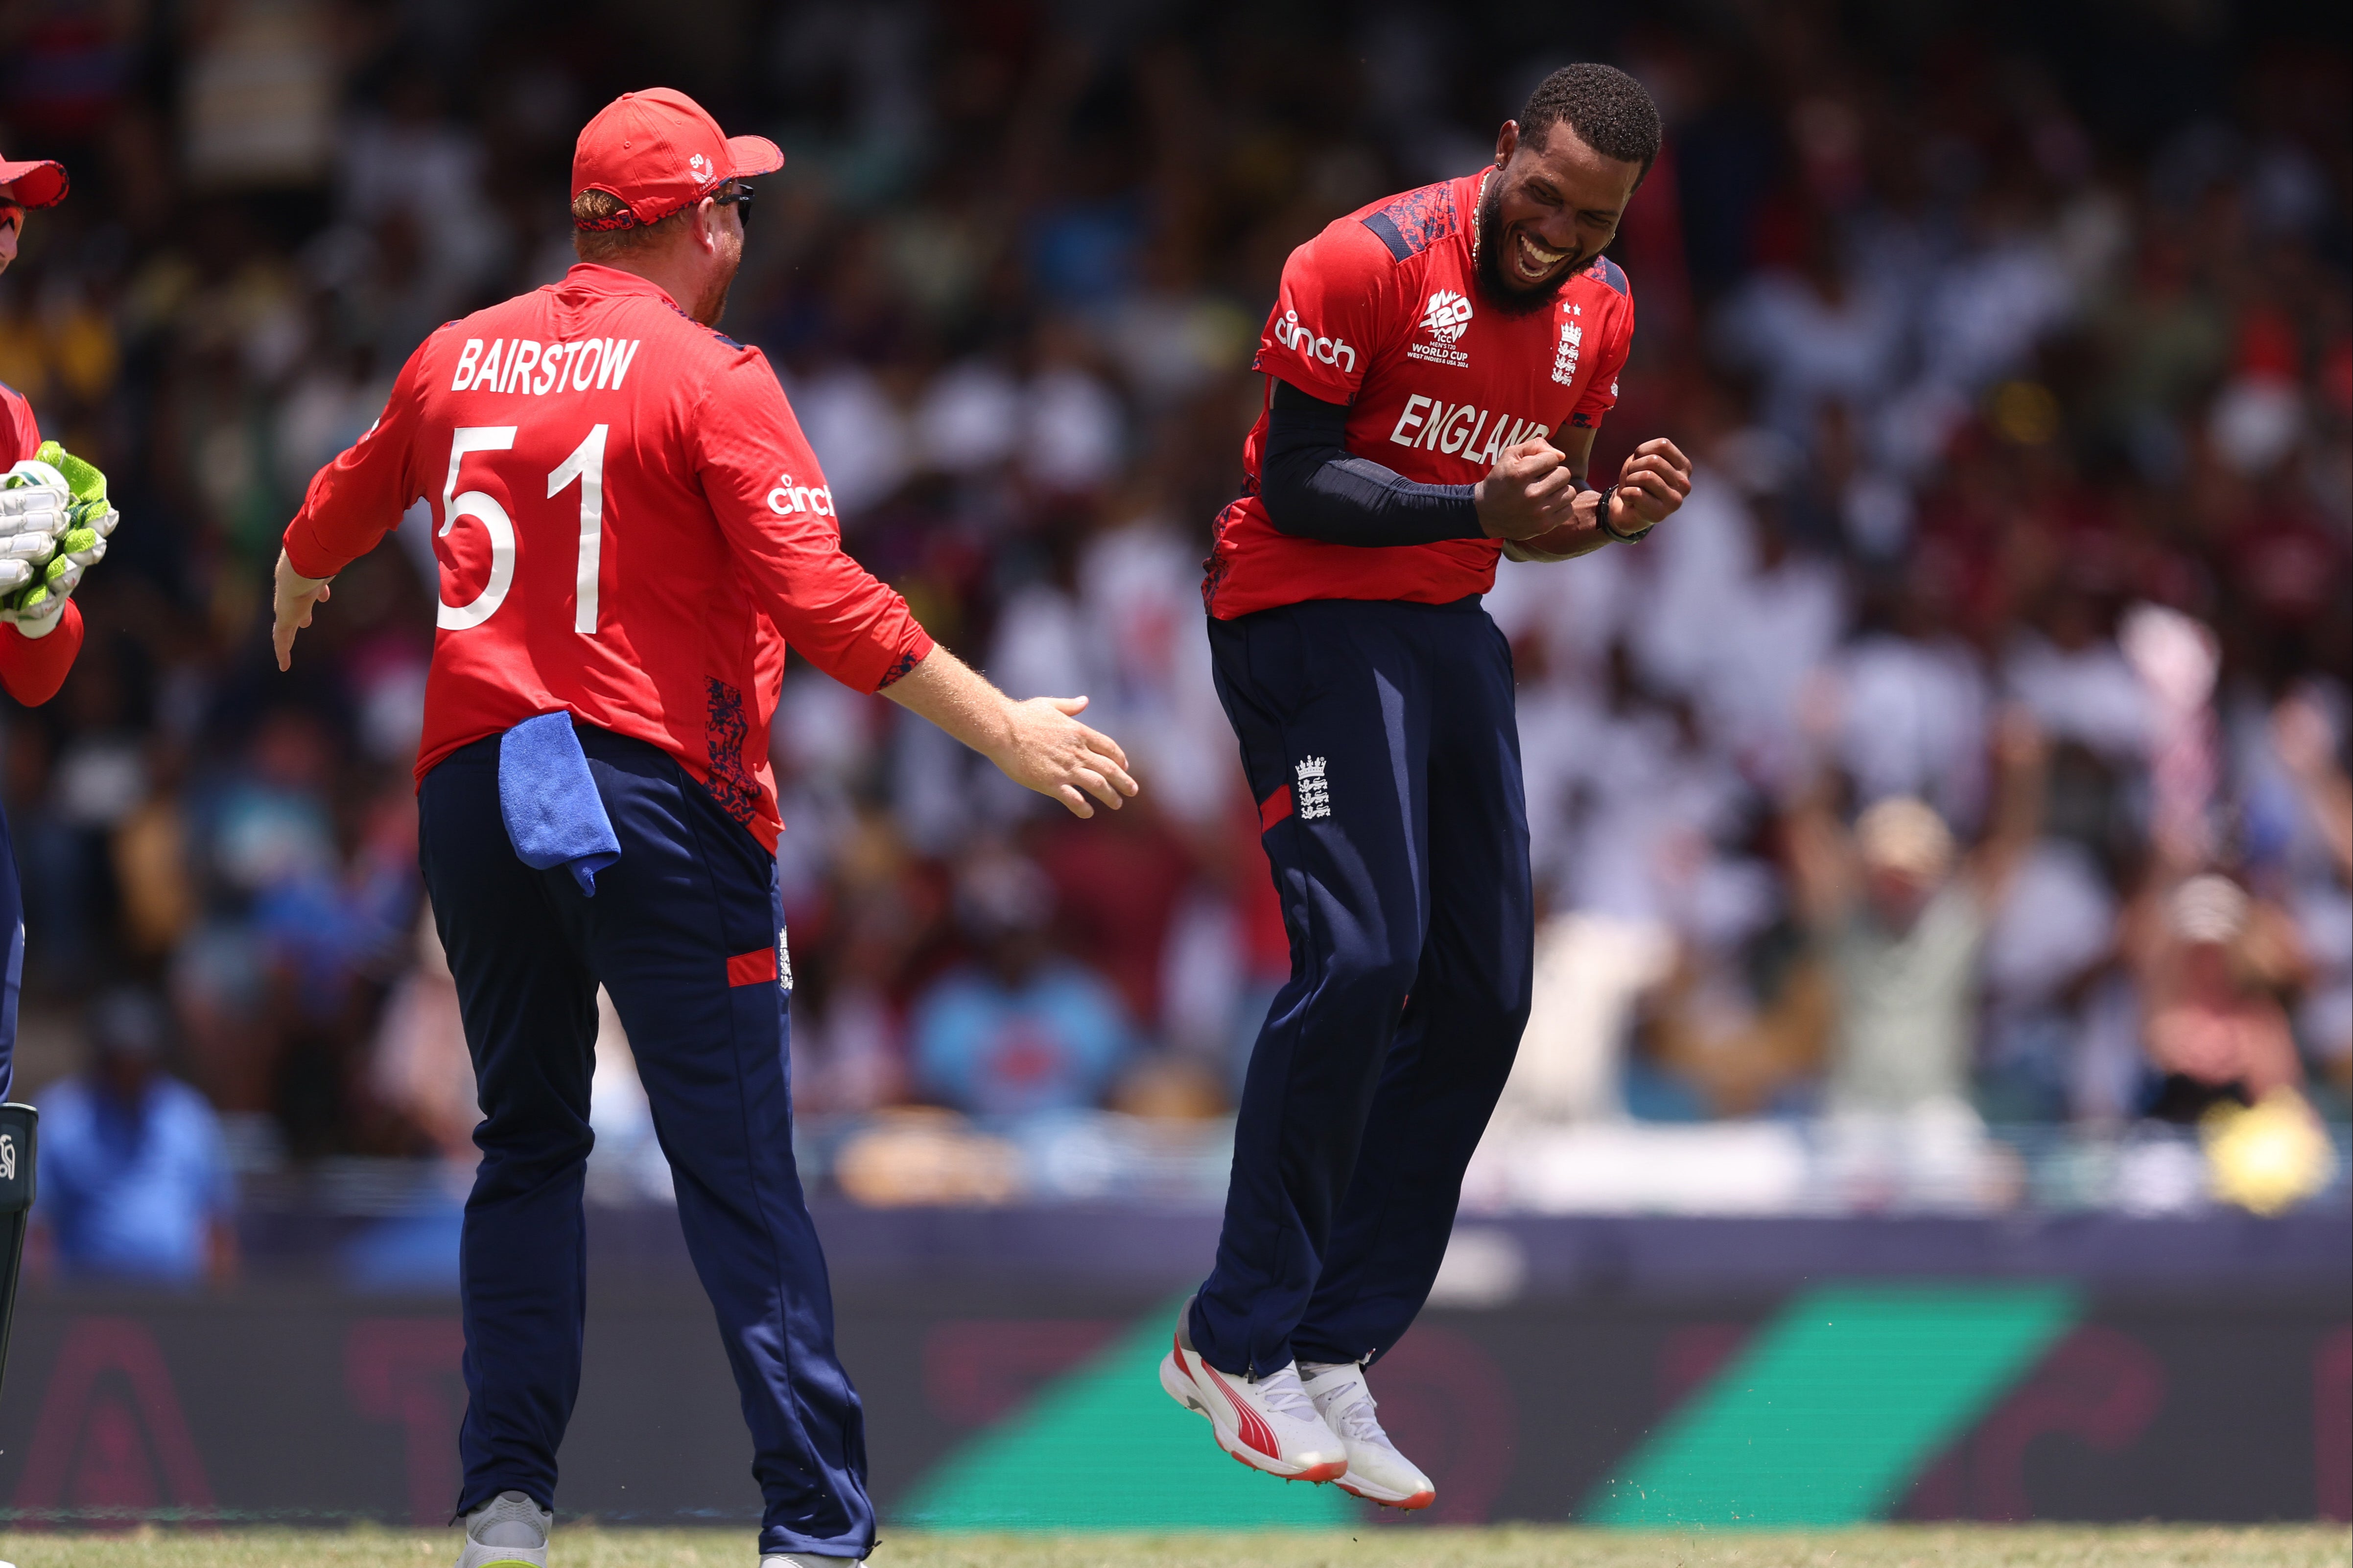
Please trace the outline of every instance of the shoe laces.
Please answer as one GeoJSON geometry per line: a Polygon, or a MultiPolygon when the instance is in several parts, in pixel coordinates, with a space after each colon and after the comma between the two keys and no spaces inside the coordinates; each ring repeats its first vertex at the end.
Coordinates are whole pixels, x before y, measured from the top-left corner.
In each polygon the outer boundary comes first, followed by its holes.
{"type": "Polygon", "coordinates": [[[1252,1382],[1252,1385],[1261,1401],[1269,1409],[1292,1420],[1313,1423],[1322,1419],[1312,1400],[1306,1394],[1295,1363],[1292,1363],[1252,1382]]]}
{"type": "Polygon", "coordinates": [[[1393,1447],[1377,1416],[1377,1403],[1360,1375],[1349,1380],[1322,1414],[1328,1424],[1345,1440],[1393,1447]]]}

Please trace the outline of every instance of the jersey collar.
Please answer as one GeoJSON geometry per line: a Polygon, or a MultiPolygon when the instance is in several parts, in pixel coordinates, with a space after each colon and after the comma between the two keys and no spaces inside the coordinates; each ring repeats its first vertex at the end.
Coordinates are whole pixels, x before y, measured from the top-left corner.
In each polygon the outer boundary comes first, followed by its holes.
{"type": "Polygon", "coordinates": [[[570,267],[559,287],[559,291],[603,294],[635,294],[658,299],[676,308],[676,302],[664,288],[638,275],[600,264],[583,261],[570,267]]]}

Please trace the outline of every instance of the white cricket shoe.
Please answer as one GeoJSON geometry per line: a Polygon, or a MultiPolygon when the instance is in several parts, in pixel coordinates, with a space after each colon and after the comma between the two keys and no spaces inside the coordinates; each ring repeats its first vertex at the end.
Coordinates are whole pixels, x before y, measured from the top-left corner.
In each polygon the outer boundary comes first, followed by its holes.
{"type": "Polygon", "coordinates": [[[1359,1498],[1402,1510],[1423,1510],[1435,1500],[1434,1483],[1399,1452],[1379,1424],[1361,1364],[1350,1363],[1320,1366],[1302,1387],[1328,1426],[1342,1438],[1347,1456],[1347,1468],[1335,1484],[1359,1498]]]}
{"type": "Polygon", "coordinates": [[[508,1489],[465,1517],[466,1540],[456,1568],[547,1568],[547,1542],[552,1527],[552,1511],[539,1508],[524,1492],[508,1489]]]}
{"type": "Polygon", "coordinates": [[[1191,1347],[1188,1328],[1190,1302],[1180,1312],[1171,1352],[1161,1363],[1160,1382],[1172,1399],[1209,1419],[1217,1445],[1243,1465],[1286,1479],[1322,1482],[1339,1479],[1347,1469],[1348,1452],[1303,1392],[1294,1363],[1261,1378],[1228,1375],[1208,1365],[1191,1347]]]}

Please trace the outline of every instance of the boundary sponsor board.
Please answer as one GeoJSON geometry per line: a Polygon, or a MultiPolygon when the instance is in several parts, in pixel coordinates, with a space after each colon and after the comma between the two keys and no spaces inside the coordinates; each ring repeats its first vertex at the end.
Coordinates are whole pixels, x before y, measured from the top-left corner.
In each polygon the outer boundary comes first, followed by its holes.
{"type": "MultiPolygon", "coordinates": [[[[1758,1292],[1579,1293],[1476,1310],[1432,1310],[1372,1376],[1389,1428],[1439,1482],[1435,1522],[1576,1519],[1632,1524],[1826,1523],[1862,1518],[2258,1521],[2353,1516],[2353,1327],[2344,1292],[2328,1287],[2190,1292],[1915,1280],[1758,1292]]],[[[38,1293],[21,1303],[9,1396],[0,1414],[0,1515],[22,1526],[129,1520],[377,1519],[438,1525],[456,1500],[454,1431],[463,1405],[454,1302],[258,1286],[207,1297],[38,1293]]],[[[838,1293],[841,1351],[866,1399],[874,1491],[888,1518],[906,1522],[1041,1529],[1327,1523],[1370,1512],[1328,1489],[1282,1486],[1216,1455],[1199,1421],[1167,1402],[1152,1376],[1175,1301],[1162,1289],[1094,1290],[942,1279],[922,1292],[852,1280],[838,1293]]],[[[641,1522],[752,1521],[758,1508],[734,1394],[704,1304],[691,1288],[667,1281],[640,1290],[593,1289],[584,1389],[562,1459],[565,1510],[641,1522]]]]}

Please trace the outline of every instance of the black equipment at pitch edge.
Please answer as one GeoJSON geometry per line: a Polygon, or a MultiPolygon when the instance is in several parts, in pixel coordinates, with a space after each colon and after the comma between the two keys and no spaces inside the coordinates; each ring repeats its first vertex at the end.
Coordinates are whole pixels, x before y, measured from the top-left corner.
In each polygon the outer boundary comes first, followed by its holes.
{"type": "Polygon", "coordinates": [[[37,1110],[31,1105],[12,1102],[0,1105],[0,1385],[4,1385],[11,1327],[31,1210],[36,1195],[36,1163],[37,1110]]]}

